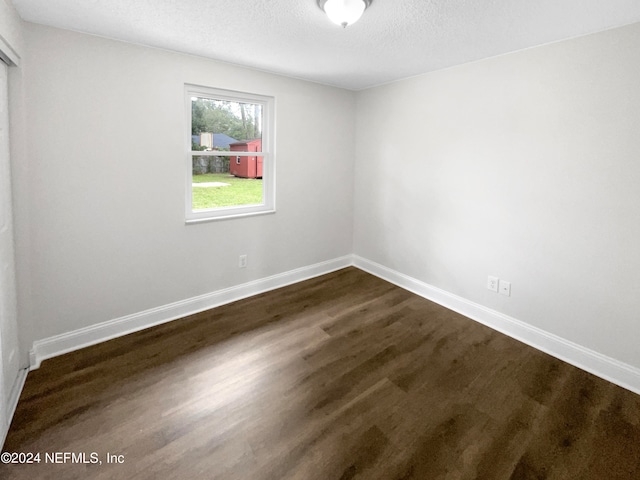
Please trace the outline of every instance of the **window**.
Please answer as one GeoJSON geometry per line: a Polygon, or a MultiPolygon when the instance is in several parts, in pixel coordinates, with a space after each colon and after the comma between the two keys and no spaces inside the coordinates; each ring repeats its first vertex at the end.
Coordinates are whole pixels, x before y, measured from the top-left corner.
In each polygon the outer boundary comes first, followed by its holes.
{"type": "Polygon", "coordinates": [[[186,223],[193,223],[224,218],[275,212],[274,107],[274,98],[265,96],[191,85],[185,85],[185,102],[187,113],[186,145],[187,155],[186,196],[186,223]]]}

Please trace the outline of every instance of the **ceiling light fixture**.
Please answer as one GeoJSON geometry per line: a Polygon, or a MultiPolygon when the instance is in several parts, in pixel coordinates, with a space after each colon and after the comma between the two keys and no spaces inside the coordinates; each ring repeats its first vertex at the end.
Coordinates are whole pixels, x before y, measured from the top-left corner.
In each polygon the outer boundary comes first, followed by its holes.
{"type": "Polygon", "coordinates": [[[370,5],[372,0],[317,0],[318,5],[327,15],[331,21],[345,28],[359,20],[366,8],[370,5]]]}

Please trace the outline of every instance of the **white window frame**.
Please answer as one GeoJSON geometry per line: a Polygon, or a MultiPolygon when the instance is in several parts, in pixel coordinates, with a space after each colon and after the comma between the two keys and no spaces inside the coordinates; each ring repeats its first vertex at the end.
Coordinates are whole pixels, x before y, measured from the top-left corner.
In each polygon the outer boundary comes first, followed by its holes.
{"type": "Polygon", "coordinates": [[[186,169],[185,200],[185,216],[187,224],[204,222],[230,218],[275,213],[275,101],[273,97],[210,87],[186,84],[185,89],[186,126],[185,133],[186,169]],[[192,210],[192,156],[216,156],[220,157],[247,156],[261,156],[263,160],[263,195],[262,204],[221,207],[203,210],[192,210]],[[192,151],[192,97],[198,97],[242,103],[258,104],[262,106],[262,152],[192,151]]]}

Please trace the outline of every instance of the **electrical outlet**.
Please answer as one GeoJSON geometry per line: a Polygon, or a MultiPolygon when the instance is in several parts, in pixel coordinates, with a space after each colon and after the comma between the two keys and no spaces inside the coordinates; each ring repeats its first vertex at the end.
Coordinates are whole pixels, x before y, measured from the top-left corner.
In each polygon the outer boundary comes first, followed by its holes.
{"type": "Polygon", "coordinates": [[[488,276],[487,288],[492,291],[497,292],[498,292],[498,287],[499,281],[498,277],[488,276]]]}
{"type": "Polygon", "coordinates": [[[239,268],[246,268],[247,266],[247,255],[245,254],[239,256],[239,268]]]}
{"type": "Polygon", "coordinates": [[[500,279],[499,284],[499,293],[506,296],[510,296],[511,290],[511,283],[500,279]]]}

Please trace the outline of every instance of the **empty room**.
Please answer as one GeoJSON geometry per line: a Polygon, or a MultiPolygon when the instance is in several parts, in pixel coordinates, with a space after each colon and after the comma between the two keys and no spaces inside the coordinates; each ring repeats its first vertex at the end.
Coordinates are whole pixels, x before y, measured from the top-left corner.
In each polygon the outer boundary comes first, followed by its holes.
{"type": "Polygon", "coordinates": [[[628,0],[294,0],[0,0],[0,479],[296,479],[305,480],[390,479],[640,479],[640,2],[628,0]]]}

